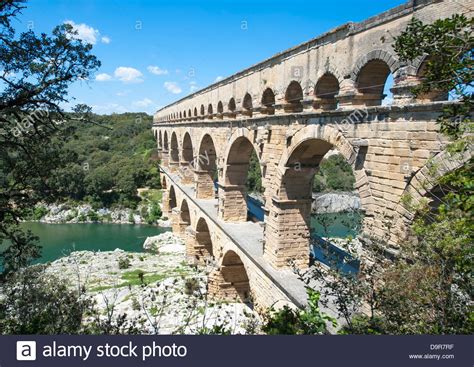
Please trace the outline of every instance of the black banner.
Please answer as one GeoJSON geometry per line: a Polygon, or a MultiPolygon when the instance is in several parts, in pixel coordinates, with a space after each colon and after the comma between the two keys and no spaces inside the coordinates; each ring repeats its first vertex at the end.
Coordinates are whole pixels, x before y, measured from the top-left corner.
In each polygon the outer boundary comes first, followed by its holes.
{"type": "Polygon", "coordinates": [[[0,367],[23,366],[47,367],[100,366],[233,366],[248,367],[253,366],[292,367],[290,362],[302,362],[310,366],[362,366],[367,367],[442,366],[472,366],[474,361],[473,356],[473,336],[467,336],[71,336],[62,335],[58,336],[0,336],[0,367]]]}

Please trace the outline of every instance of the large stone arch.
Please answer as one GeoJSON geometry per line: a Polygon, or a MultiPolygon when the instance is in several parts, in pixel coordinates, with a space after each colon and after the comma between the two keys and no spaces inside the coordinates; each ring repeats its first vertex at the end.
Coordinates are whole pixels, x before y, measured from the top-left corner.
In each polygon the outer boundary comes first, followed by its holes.
{"type": "Polygon", "coordinates": [[[182,183],[186,185],[192,183],[194,174],[193,172],[194,166],[194,151],[192,139],[190,134],[187,130],[183,136],[181,148],[180,163],[179,161],[180,167],[180,171],[182,179],[182,183]]]}
{"type": "MultiPolygon", "coordinates": [[[[283,268],[289,266],[289,261],[294,261],[295,265],[301,268],[309,266],[310,225],[312,196],[311,197],[312,179],[318,168],[320,162],[329,150],[336,148],[353,167],[357,157],[357,152],[349,142],[337,128],[327,125],[309,125],[298,131],[292,138],[290,143],[281,156],[274,179],[275,186],[271,201],[266,205],[269,212],[266,222],[264,255],[275,268],[283,268]]],[[[361,180],[366,175],[362,167],[354,172],[357,180],[356,187],[360,193],[368,189],[368,180],[361,180]]]]}
{"type": "Polygon", "coordinates": [[[208,292],[210,299],[217,299],[232,302],[238,301],[248,303],[251,301],[251,291],[249,279],[246,267],[240,257],[236,252],[229,250],[224,254],[220,267],[213,270],[209,275],[208,292]]]}
{"type": "MultiPolygon", "coordinates": [[[[245,128],[240,128],[233,133],[227,147],[224,158],[225,162],[224,167],[219,186],[219,217],[225,221],[234,222],[242,222],[247,220],[247,203],[245,186],[250,159],[253,150],[255,151],[258,159],[261,160],[261,152],[258,146],[254,143],[256,134],[245,128]]],[[[263,167],[259,164],[261,172],[263,167]]]]}
{"type": "Polygon", "coordinates": [[[206,132],[201,138],[199,144],[195,170],[195,184],[196,198],[201,199],[213,199],[215,195],[214,179],[217,174],[217,155],[215,143],[211,135],[206,132]]]}
{"type": "Polygon", "coordinates": [[[440,178],[462,167],[473,158],[473,153],[469,151],[461,153],[451,153],[446,149],[433,157],[411,177],[404,190],[396,207],[396,212],[399,216],[396,221],[394,226],[390,227],[390,241],[393,243],[399,243],[406,238],[408,228],[414,219],[416,214],[416,209],[437,185],[440,178]]]}
{"type": "Polygon", "coordinates": [[[191,214],[187,199],[183,198],[180,204],[179,209],[173,210],[173,215],[172,222],[173,232],[179,236],[183,237],[185,234],[186,228],[191,225],[191,214]]]}
{"type": "Polygon", "coordinates": [[[205,265],[211,262],[214,257],[213,241],[212,240],[209,225],[204,217],[200,217],[197,221],[194,229],[188,228],[186,240],[186,253],[188,260],[192,263],[201,265],[205,265]]]}
{"type": "Polygon", "coordinates": [[[178,170],[180,158],[179,149],[178,136],[176,131],[172,131],[171,134],[170,142],[169,159],[169,164],[168,162],[171,171],[174,172],[178,170]]]}

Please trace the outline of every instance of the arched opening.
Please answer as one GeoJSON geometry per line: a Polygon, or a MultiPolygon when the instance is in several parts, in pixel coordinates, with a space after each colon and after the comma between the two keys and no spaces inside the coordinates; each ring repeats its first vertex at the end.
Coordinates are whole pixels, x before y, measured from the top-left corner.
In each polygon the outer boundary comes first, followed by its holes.
{"type": "Polygon", "coordinates": [[[189,109],[188,112],[188,118],[191,118],[192,116],[191,109],[189,109]]]}
{"type": "Polygon", "coordinates": [[[274,93],[271,88],[266,88],[264,92],[263,93],[261,102],[262,108],[262,113],[264,114],[273,115],[275,112],[275,97],[274,93]]]}
{"type": "Polygon", "coordinates": [[[186,232],[186,228],[191,225],[189,206],[188,208],[187,200],[183,199],[180,206],[179,211],[173,211],[172,228],[173,232],[179,236],[183,236],[186,232]]]}
{"type": "Polygon", "coordinates": [[[221,267],[211,272],[209,276],[209,297],[231,302],[236,301],[247,303],[251,303],[251,293],[249,279],[244,265],[240,257],[233,251],[230,250],[224,255],[221,267]]]}
{"type": "Polygon", "coordinates": [[[198,116],[198,111],[196,107],[194,109],[194,117],[197,118],[198,116]]]}
{"type": "Polygon", "coordinates": [[[318,109],[327,110],[332,110],[336,109],[338,105],[336,97],[339,92],[339,83],[336,77],[330,73],[326,73],[319,79],[316,85],[315,90],[315,98],[314,108],[318,109]]]}
{"type": "Polygon", "coordinates": [[[171,211],[173,209],[177,207],[176,195],[175,191],[174,186],[171,186],[169,191],[168,200],[168,206],[171,211]]]}
{"type": "Polygon", "coordinates": [[[183,118],[182,117],[182,113],[180,111],[179,113],[179,119],[183,118]]]}
{"type": "Polygon", "coordinates": [[[180,219],[183,225],[189,226],[191,224],[189,207],[188,206],[187,201],[183,199],[181,204],[180,213],[180,219]]]}
{"type": "Polygon", "coordinates": [[[204,105],[201,105],[201,109],[200,112],[201,116],[204,116],[205,114],[205,109],[204,105]]]}
{"type": "Polygon", "coordinates": [[[365,64],[360,71],[356,80],[356,84],[359,95],[357,98],[357,104],[361,104],[367,106],[376,106],[381,105],[386,96],[384,92],[387,80],[391,72],[389,66],[383,61],[378,59],[374,59],[365,64]]]}
{"type": "Polygon", "coordinates": [[[229,100],[228,107],[228,114],[231,118],[235,117],[236,105],[234,97],[229,100]]]}
{"type": "Polygon", "coordinates": [[[182,183],[187,184],[192,182],[193,172],[194,158],[192,141],[189,133],[186,132],[183,139],[182,150],[182,156],[181,154],[182,159],[180,162],[180,167],[182,178],[182,183]]]}
{"type": "Polygon", "coordinates": [[[161,186],[162,189],[164,190],[168,189],[167,188],[166,176],[164,175],[162,175],[161,186]]]}
{"type": "Polygon", "coordinates": [[[242,136],[236,139],[233,143],[229,151],[227,158],[225,171],[224,184],[221,188],[222,192],[220,196],[219,213],[221,217],[226,221],[233,222],[241,222],[249,220],[258,221],[263,220],[263,213],[256,213],[257,208],[255,208],[256,202],[248,195],[251,193],[256,194],[260,194],[262,190],[261,179],[262,176],[258,156],[253,145],[247,138],[242,136]]]}
{"type": "Polygon", "coordinates": [[[173,132],[171,136],[170,149],[170,156],[169,165],[171,170],[174,171],[179,165],[179,153],[178,142],[176,132],[173,132]]]}
{"type": "Polygon", "coordinates": [[[303,268],[309,266],[310,252],[312,200],[312,190],[313,178],[323,158],[333,146],[326,141],[313,138],[302,142],[293,150],[285,165],[285,170],[275,199],[271,202],[269,215],[266,221],[265,255],[275,268],[288,267],[290,260],[298,267],[303,268]]]}
{"type": "Polygon", "coordinates": [[[301,112],[303,109],[302,101],[303,99],[303,91],[300,83],[296,81],[292,81],[287,88],[285,95],[285,102],[286,100],[285,108],[285,112],[301,112]]]}
{"type": "Polygon", "coordinates": [[[188,112],[184,111],[183,113],[183,117],[186,118],[187,117],[186,113],[188,112]]]}
{"type": "Polygon", "coordinates": [[[222,118],[223,116],[224,108],[223,110],[223,105],[221,101],[219,101],[217,107],[217,116],[218,118],[222,118]]]}
{"type": "Polygon", "coordinates": [[[252,107],[253,109],[252,98],[251,96],[248,92],[244,97],[242,105],[243,109],[242,113],[247,116],[251,117],[252,115],[252,107]]]}
{"type": "Polygon", "coordinates": [[[215,146],[212,137],[207,133],[202,139],[199,148],[199,154],[197,158],[195,174],[195,185],[196,197],[199,199],[213,199],[215,196],[215,182],[217,182],[217,175],[216,152],[215,146]]]}
{"type": "Polygon", "coordinates": [[[209,104],[208,107],[208,116],[211,120],[213,117],[213,108],[212,104],[209,104]]]}
{"type": "Polygon", "coordinates": [[[169,151],[168,142],[168,135],[166,130],[163,135],[163,150],[164,152],[168,152],[169,151]]]}
{"type": "Polygon", "coordinates": [[[211,238],[209,228],[205,219],[200,217],[196,226],[195,241],[194,256],[198,263],[204,264],[208,260],[213,258],[213,247],[211,238]]]}
{"type": "Polygon", "coordinates": [[[161,129],[158,133],[158,150],[162,150],[163,148],[163,142],[161,129]]]}

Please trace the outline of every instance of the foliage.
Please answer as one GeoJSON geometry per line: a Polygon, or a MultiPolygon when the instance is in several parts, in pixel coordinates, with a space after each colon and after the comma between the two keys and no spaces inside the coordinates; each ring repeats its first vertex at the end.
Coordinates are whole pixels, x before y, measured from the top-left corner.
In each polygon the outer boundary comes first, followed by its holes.
{"type": "Polygon", "coordinates": [[[82,298],[78,292],[69,289],[65,283],[53,275],[45,273],[45,266],[38,265],[18,271],[8,278],[3,287],[4,297],[0,301],[0,329],[2,334],[75,334],[80,331],[84,311],[89,307],[89,301],[82,298]]]}
{"type": "Polygon", "coordinates": [[[11,23],[13,18],[17,17],[25,5],[23,1],[2,1],[0,5],[0,79],[2,86],[0,93],[0,190],[0,243],[6,239],[10,240],[9,248],[2,253],[3,263],[12,260],[12,254],[17,254],[19,258],[14,265],[4,264],[5,271],[14,270],[29,263],[28,256],[37,257],[39,251],[31,235],[25,234],[21,235],[17,224],[38,201],[56,198],[60,190],[51,178],[56,170],[60,170],[66,166],[73,157],[69,154],[63,154],[64,141],[67,141],[75,127],[88,121],[88,109],[83,106],[77,106],[74,113],[65,114],[61,107],[67,100],[67,90],[69,85],[76,81],[91,78],[93,74],[100,66],[100,62],[90,53],[92,46],[77,39],[76,34],[71,25],[63,24],[55,28],[50,36],[46,34],[36,35],[32,30],[20,34],[16,33],[11,23]]]}
{"type": "Polygon", "coordinates": [[[119,257],[118,263],[119,269],[126,269],[130,268],[131,264],[130,260],[126,257],[121,257],[120,259],[119,257]]]}
{"type": "Polygon", "coordinates": [[[352,169],[343,156],[339,154],[334,154],[325,159],[322,160],[319,171],[315,176],[313,182],[313,192],[334,191],[352,191],[355,179],[352,169]]]}
{"type": "Polygon", "coordinates": [[[307,287],[308,301],[308,306],[304,309],[295,309],[285,306],[278,310],[272,309],[264,315],[264,324],[261,329],[267,334],[272,335],[309,335],[322,334],[326,333],[326,323],[329,322],[335,327],[337,323],[335,319],[322,312],[319,308],[320,293],[307,287]]]}
{"type": "Polygon", "coordinates": [[[260,193],[263,192],[262,181],[262,174],[260,168],[260,163],[258,157],[253,149],[250,158],[249,165],[246,184],[246,188],[247,192],[256,192],[260,193]]]}
{"type": "Polygon", "coordinates": [[[468,18],[464,15],[456,14],[449,18],[436,20],[433,24],[424,24],[419,19],[413,18],[407,28],[400,36],[396,38],[394,48],[402,61],[411,61],[425,56],[426,67],[423,73],[423,82],[413,90],[416,95],[432,92],[451,92],[454,98],[458,98],[461,103],[447,106],[439,120],[441,131],[458,143],[458,148],[465,149],[470,138],[465,134],[470,132],[471,126],[471,113],[473,106],[473,97],[472,92],[474,76],[474,18],[468,18]]]}

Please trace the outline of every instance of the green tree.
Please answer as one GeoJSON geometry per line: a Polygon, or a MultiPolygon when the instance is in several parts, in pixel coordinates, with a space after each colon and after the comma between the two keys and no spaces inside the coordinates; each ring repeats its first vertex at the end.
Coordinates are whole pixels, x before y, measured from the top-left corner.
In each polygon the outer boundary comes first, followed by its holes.
{"type": "Polygon", "coordinates": [[[69,157],[60,154],[64,141],[70,137],[74,126],[84,121],[84,108],[77,109],[77,113],[65,114],[60,105],[67,101],[67,88],[73,82],[91,77],[100,64],[96,57],[90,54],[93,45],[83,43],[76,38],[77,34],[70,25],[64,24],[55,28],[51,35],[42,34],[38,36],[32,31],[17,34],[11,23],[24,7],[24,2],[11,0],[0,2],[0,79],[2,83],[0,94],[0,147],[0,175],[1,179],[0,194],[0,242],[10,238],[11,244],[0,256],[3,262],[5,271],[14,269],[19,265],[27,264],[32,256],[38,256],[38,251],[26,251],[28,236],[23,236],[21,241],[17,241],[19,228],[16,223],[25,215],[27,209],[32,207],[40,200],[54,199],[58,191],[50,177],[55,170],[67,164],[69,157]],[[10,260],[9,253],[15,253],[24,259],[15,259],[15,264],[7,264],[10,260]],[[12,247],[19,247],[15,251],[12,247]]]}
{"type": "Polygon", "coordinates": [[[352,168],[342,155],[338,154],[334,154],[325,159],[323,159],[320,165],[320,171],[315,176],[313,182],[313,192],[332,191],[352,191],[355,179],[352,168]]]}

